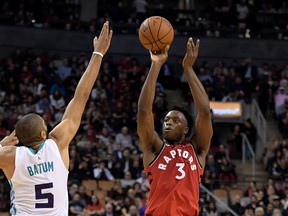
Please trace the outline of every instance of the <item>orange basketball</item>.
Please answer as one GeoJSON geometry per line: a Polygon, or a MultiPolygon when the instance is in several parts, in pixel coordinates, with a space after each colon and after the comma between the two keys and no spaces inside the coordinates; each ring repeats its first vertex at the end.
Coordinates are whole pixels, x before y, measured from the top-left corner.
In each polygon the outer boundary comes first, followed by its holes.
{"type": "Polygon", "coordinates": [[[159,16],[152,16],[143,21],[143,22],[140,26],[138,36],[139,34],[139,39],[142,45],[147,49],[151,51],[159,51],[163,50],[166,46],[171,44],[174,38],[174,31],[173,27],[169,21],[163,17],[159,16]]]}

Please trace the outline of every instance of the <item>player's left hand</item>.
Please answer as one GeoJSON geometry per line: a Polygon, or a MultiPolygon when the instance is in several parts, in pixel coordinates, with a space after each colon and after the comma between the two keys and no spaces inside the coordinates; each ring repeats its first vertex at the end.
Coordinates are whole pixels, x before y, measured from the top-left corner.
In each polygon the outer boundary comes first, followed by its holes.
{"type": "Polygon", "coordinates": [[[195,61],[198,56],[198,53],[200,44],[200,40],[198,38],[195,45],[192,38],[190,37],[188,40],[187,44],[187,48],[185,56],[182,62],[182,66],[183,68],[187,68],[192,67],[195,61]]]}
{"type": "Polygon", "coordinates": [[[3,147],[6,146],[14,146],[18,144],[19,142],[18,137],[17,139],[15,129],[11,134],[3,138],[0,142],[0,143],[3,147]]]}
{"type": "Polygon", "coordinates": [[[94,47],[94,51],[102,53],[104,55],[105,55],[107,51],[110,46],[111,41],[113,33],[113,31],[109,29],[109,23],[107,20],[103,25],[103,26],[100,33],[99,37],[96,36],[93,41],[94,47]]]}

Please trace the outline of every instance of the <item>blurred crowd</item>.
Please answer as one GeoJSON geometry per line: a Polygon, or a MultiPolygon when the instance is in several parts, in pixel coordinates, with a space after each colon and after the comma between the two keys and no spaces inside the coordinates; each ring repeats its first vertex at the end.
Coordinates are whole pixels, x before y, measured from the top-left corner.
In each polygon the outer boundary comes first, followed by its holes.
{"type": "Polygon", "coordinates": [[[4,0],[0,2],[0,23],[3,24],[41,28],[50,28],[94,32],[102,25],[105,20],[109,20],[112,27],[115,26],[115,31],[122,33],[135,33],[143,20],[148,17],[154,15],[159,15],[168,18],[174,27],[177,34],[192,34],[197,36],[218,37],[259,38],[272,38],[282,40],[288,40],[288,27],[287,23],[288,15],[288,11],[287,0],[224,0],[200,1],[194,0],[188,1],[180,0],[176,1],[168,0],[164,1],[158,0],[123,0],[119,1],[107,0],[98,0],[95,7],[95,13],[91,14],[91,20],[83,19],[83,13],[88,13],[81,9],[86,8],[80,0],[16,0],[4,0]]]}
{"type": "MultiPolygon", "coordinates": [[[[143,170],[142,153],[139,147],[136,131],[137,100],[146,75],[150,65],[144,65],[131,55],[125,55],[120,61],[115,62],[112,57],[106,56],[101,67],[100,73],[91,93],[80,128],[70,146],[70,159],[68,187],[70,204],[69,209],[71,215],[105,215],[113,216],[117,215],[130,216],[144,215],[149,187],[146,176],[143,170]],[[83,183],[90,180],[100,181],[104,180],[114,182],[113,187],[102,197],[96,187],[92,191],[83,183]]],[[[267,216],[271,215],[268,210],[278,208],[284,212],[287,208],[287,195],[288,189],[287,183],[288,147],[288,100],[287,91],[288,65],[271,65],[267,62],[260,65],[255,65],[252,59],[246,59],[243,63],[234,61],[231,65],[226,65],[224,60],[220,60],[216,65],[211,65],[207,62],[200,62],[195,65],[195,71],[203,84],[211,100],[224,101],[238,101],[250,104],[253,97],[257,100],[264,116],[270,115],[279,122],[279,128],[284,139],[276,141],[272,149],[267,149],[263,162],[271,177],[264,188],[254,185],[244,196],[246,202],[236,203],[227,203],[234,208],[239,207],[239,215],[255,215],[248,213],[262,207],[267,216]],[[274,200],[278,198],[278,205],[274,200]]],[[[23,50],[19,48],[0,61],[0,139],[10,133],[18,119],[30,112],[35,112],[41,115],[45,120],[49,130],[60,121],[67,103],[72,97],[78,81],[86,67],[90,56],[82,54],[78,56],[74,55],[60,59],[45,55],[35,54],[32,49],[23,50]]],[[[234,124],[224,143],[214,134],[211,145],[211,153],[207,157],[207,163],[203,179],[203,185],[212,191],[225,185],[232,188],[237,186],[237,175],[235,171],[235,165],[231,162],[231,158],[238,158],[239,148],[241,144],[241,133],[245,133],[255,151],[257,139],[257,130],[249,118],[243,123],[234,124]]],[[[189,104],[193,103],[185,78],[180,71],[175,71],[179,66],[179,62],[164,64],[157,83],[155,100],[153,107],[156,129],[161,134],[162,119],[167,109],[167,100],[165,89],[181,89],[183,97],[189,104]]],[[[9,185],[1,171],[0,178],[0,211],[9,211],[9,185]]],[[[213,200],[205,193],[201,193],[200,206],[203,215],[220,215],[213,210],[213,200]]]]}
{"type": "Polygon", "coordinates": [[[265,161],[263,164],[268,173],[268,179],[262,180],[262,182],[251,181],[245,190],[237,185],[237,175],[235,172],[235,165],[230,161],[226,159],[229,155],[227,149],[221,144],[215,154],[208,155],[207,162],[204,175],[203,174],[202,184],[208,189],[214,192],[216,196],[220,197],[220,200],[229,206],[234,212],[234,214],[229,213],[225,208],[215,201],[213,197],[206,193],[206,191],[202,189],[200,195],[200,203],[201,209],[200,216],[228,216],[236,214],[240,216],[288,216],[288,178],[287,173],[288,169],[287,150],[288,144],[287,140],[277,141],[271,150],[270,154],[263,157],[265,161]],[[223,160],[219,160],[219,154],[221,159],[223,160]]]}

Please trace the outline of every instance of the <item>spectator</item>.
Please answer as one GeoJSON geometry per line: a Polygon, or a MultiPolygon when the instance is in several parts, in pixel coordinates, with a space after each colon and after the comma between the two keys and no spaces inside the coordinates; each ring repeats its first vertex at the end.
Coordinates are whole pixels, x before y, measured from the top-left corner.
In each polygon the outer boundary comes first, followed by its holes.
{"type": "MultiPolygon", "coordinates": [[[[47,94],[47,90],[46,88],[42,88],[41,91],[40,97],[38,101],[36,103],[36,111],[38,114],[42,114],[44,113],[46,109],[50,109],[49,100],[49,98],[47,94]]],[[[58,120],[57,123],[59,122],[58,120]]]]}
{"type": "Polygon", "coordinates": [[[105,205],[105,211],[104,216],[116,216],[113,212],[113,208],[112,204],[108,203],[105,205]]]}
{"type": "Polygon", "coordinates": [[[127,170],[124,174],[124,179],[122,179],[120,180],[121,184],[121,187],[124,188],[130,187],[137,181],[133,179],[132,178],[131,173],[128,171],[127,170]]]}
{"type": "Polygon", "coordinates": [[[147,11],[146,7],[147,9],[148,4],[146,0],[134,0],[132,5],[133,5],[134,8],[135,6],[136,14],[136,18],[137,18],[139,23],[142,23],[144,21],[147,11]]]}
{"type": "Polygon", "coordinates": [[[266,209],[266,213],[265,216],[272,216],[274,207],[272,203],[269,202],[267,205],[266,209]]]}
{"type": "MultiPolygon", "coordinates": [[[[257,134],[257,130],[253,123],[252,122],[250,118],[248,118],[244,123],[242,130],[242,131],[247,137],[251,145],[254,152],[255,154],[256,152],[256,148],[257,134]]],[[[250,152],[249,152],[250,151],[246,152],[247,157],[248,156],[249,156],[250,152]],[[248,154],[247,156],[247,152],[248,154]]]]}
{"type": "Polygon", "coordinates": [[[95,136],[102,141],[105,145],[106,147],[111,146],[113,147],[111,148],[116,148],[113,146],[117,143],[110,142],[114,140],[109,139],[112,137],[109,137],[113,135],[111,134],[110,133],[107,127],[104,126],[100,132],[101,133],[99,133],[95,136]]]}
{"type": "MultiPolygon", "coordinates": [[[[123,151],[123,157],[120,162],[121,162],[121,167],[122,165],[123,171],[124,173],[128,171],[131,172],[132,172],[133,168],[133,158],[132,160],[130,150],[129,148],[125,148],[123,151]]],[[[133,176],[135,176],[134,173],[133,176]]]]}
{"type": "Polygon", "coordinates": [[[253,210],[254,212],[257,206],[258,199],[256,195],[254,193],[251,197],[251,203],[246,207],[254,209],[253,210]]]}
{"type": "Polygon", "coordinates": [[[131,205],[129,208],[129,210],[128,214],[125,215],[127,216],[140,216],[137,208],[135,205],[131,205]]]}
{"type": "Polygon", "coordinates": [[[247,3],[246,0],[240,0],[240,2],[236,4],[236,11],[238,15],[237,18],[238,23],[238,27],[239,37],[242,38],[243,38],[244,35],[243,35],[247,25],[250,11],[247,3]]]}
{"type": "Polygon", "coordinates": [[[232,88],[235,92],[236,101],[242,101],[246,102],[249,97],[249,94],[248,96],[249,91],[246,86],[244,82],[243,83],[243,78],[240,76],[236,76],[235,83],[234,87],[232,88]]]}
{"type": "Polygon", "coordinates": [[[244,216],[254,216],[254,209],[251,207],[247,206],[244,211],[244,216]]]}
{"type": "Polygon", "coordinates": [[[105,211],[104,205],[100,203],[100,202],[97,196],[96,195],[92,195],[88,204],[85,209],[85,213],[86,211],[88,215],[103,215],[105,211]]]}
{"type": "Polygon", "coordinates": [[[92,111],[91,109],[91,113],[87,114],[87,124],[90,124],[91,126],[94,130],[94,132],[100,132],[101,134],[101,129],[103,128],[105,123],[105,119],[104,119],[103,115],[100,110],[93,109],[92,111]]]}
{"type": "MultiPolygon", "coordinates": [[[[210,171],[212,176],[214,180],[217,180],[219,173],[219,164],[215,162],[215,159],[213,155],[211,154],[210,153],[207,157],[207,161],[206,164],[205,169],[210,171]]],[[[221,158],[225,157],[225,156],[224,154],[221,158]]],[[[224,146],[220,147],[223,148],[223,147],[224,146]]]]}
{"type": "Polygon", "coordinates": [[[226,157],[223,157],[222,160],[222,164],[220,166],[219,177],[219,181],[222,182],[223,185],[225,181],[226,186],[227,185],[232,185],[236,183],[237,178],[235,170],[235,165],[230,162],[226,157]]]}
{"type": "Polygon", "coordinates": [[[214,180],[211,172],[210,171],[205,169],[204,174],[203,172],[202,183],[203,185],[210,190],[214,190],[212,189],[216,188],[215,183],[214,185],[214,180]]]}
{"type": "Polygon", "coordinates": [[[110,197],[114,200],[119,201],[117,200],[122,200],[124,196],[124,189],[122,188],[121,181],[120,179],[116,179],[115,182],[115,183],[110,192],[110,197]]]}
{"type": "Polygon", "coordinates": [[[220,143],[219,148],[215,155],[215,162],[219,164],[223,163],[222,162],[222,158],[227,157],[225,158],[229,159],[228,151],[222,143],[221,145],[220,143]]]}
{"type": "Polygon", "coordinates": [[[101,161],[98,167],[94,168],[93,173],[94,171],[94,178],[100,180],[114,180],[114,176],[112,175],[110,170],[106,167],[105,161],[101,161]]]}
{"type": "Polygon", "coordinates": [[[229,135],[227,142],[229,146],[230,152],[230,154],[231,158],[235,158],[237,159],[241,158],[242,152],[242,143],[241,128],[240,124],[235,124],[233,128],[232,127],[232,131],[229,135]]]}
{"type": "Polygon", "coordinates": [[[263,208],[264,207],[257,207],[255,210],[255,216],[265,216],[265,212],[263,208]]]}
{"type": "Polygon", "coordinates": [[[142,168],[143,170],[143,165],[139,156],[140,155],[135,155],[132,160],[133,160],[131,171],[131,174],[133,179],[138,179],[136,178],[140,177],[141,173],[142,168]]]}
{"type": "Polygon", "coordinates": [[[87,194],[87,190],[85,186],[84,185],[80,185],[78,188],[78,193],[80,197],[80,202],[84,205],[82,206],[86,207],[91,197],[88,195],[87,194]]]}
{"type": "Polygon", "coordinates": [[[275,181],[276,180],[281,181],[285,180],[286,177],[288,177],[288,166],[287,162],[286,162],[284,157],[280,157],[282,158],[278,159],[276,163],[272,169],[272,175],[275,181]]]}
{"type": "Polygon", "coordinates": [[[272,203],[274,207],[274,208],[283,209],[283,207],[281,203],[280,197],[278,195],[274,195],[272,203]]]}
{"type": "Polygon", "coordinates": [[[89,161],[90,158],[84,157],[82,157],[82,159],[79,165],[78,171],[77,172],[78,178],[80,182],[85,179],[93,179],[93,174],[91,165],[89,161]]]}
{"type": "Polygon", "coordinates": [[[137,182],[141,184],[141,190],[144,192],[148,191],[150,187],[148,181],[146,174],[144,170],[141,171],[141,175],[140,177],[136,179],[136,183],[137,182]]]}
{"type": "Polygon", "coordinates": [[[69,203],[69,215],[75,215],[75,216],[83,214],[84,210],[84,206],[81,202],[79,193],[75,193],[73,196],[72,200],[69,203]]]}
{"type": "Polygon", "coordinates": [[[62,81],[66,80],[70,75],[71,77],[71,67],[69,66],[69,62],[67,58],[64,58],[62,61],[62,65],[60,66],[58,70],[58,74],[59,76],[62,81]]]}
{"type": "Polygon", "coordinates": [[[258,68],[254,64],[251,58],[247,58],[243,63],[243,64],[240,68],[241,73],[243,74],[242,77],[246,85],[248,90],[249,90],[249,93],[253,93],[251,92],[255,89],[257,82],[258,84],[258,68]]]}
{"type": "Polygon", "coordinates": [[[231,208],[239,215],[243,215],[244,211],[244,209],[241,204],[241,197],[238,195],[236,195],[234,199],[235,203],[232,203],[231,208]]]}
{"type": "Polygon", "coordinates": [[[266,195],[268,198],[269,202],[272,202],[273,204],[273,200],[276,194],[276,190],[274,184],[272,185],[268,185],[266,188],[266,195]]]}
{"type": "Polygon", "coordinates": [[[282,216],[282,213],[280,209],[278,208],[274,208],[272,215],[273,216],[282,216]]]}
{"type": "Polygon", "coordinates": [[[219,216],[220,214],[217,210],[216,206],[214,201],[210,201],[206,211],[206,216],[219,216]]]}
{"type": "Polygon", "coordinates": [[[105,161],[106,166],[111,172],[113,176],[112,168],[113,170],[114,160],[113,155],[111,153],[107,153],[107,159],[105,161]]]}
{"type": "Polygon", "coordinates": [[[268,71],[266,75],[265,73],[263,77],[257,85],[256,88],[257,97],[257,101],[259,105],[260,110],[261,110],[264,117],[266,117],[266,115],[268,107],[269,102],[271,102],[272,89],[268,82],[268,71]]]}
{"type": "Polygon", "coordinates": [[[131,148],[132,146],[132,138],[130,134],[129,135],[129,130],[127,126],[123,126],[120,133],[117,134],[115,138],[116,144],[120,144],[123,148],[131,148]]]}
{"type": "Polygon", "coordinates": [[[116,178],[114,179],[122,179],[124,176],[123,168],[121,162],[118,160],[116,160],[113,165],[113,167],[111,171],[112,171],[112,175],[116,178]]]}
{"type": "Polygon", "coordinates": [[[121,127],[127,123],[127,119],[128,117],[126,112],[123,106],[124,106],[122,102],[120,101],[118,101],[115,108],[112,112],[111,125],[114,129],[116,131],[120,130],[121,127]]]}
{"type": "Polygon", "coordinates": [[[250,181],[249,185],[248,186],[247,190],[246,190],[244,195],[251,198],[254,194],[258,192],[257,186],[257,182],[255,181],[250,181]]]}
{"type": "MultiPolygon", "coordinates": [[[[141,184],[140,183],[136,181],[133,185],[132,187],[134,191],[135,197],[136,199],[136,197],[141,198],[143,198],[143,192],[142,194],[141,184]]],[[[128,193],[129,195],[129,190],[128,193]]]]}
{"type": "Polygon", "coordinates": [[[276,116],[277,118],[281,116],[284,112],[285,101],[287,101],[288,103],[288,96],[286,92],[285,93],[285,88],[282,86],[280,86],[277,92],[274,97],[275,109],[276,116]]]}
{"type": "Polygon", "coordinates": [[[258,203],[257,205],[262,207],[265,208],[269,202],[268,199],[263,190],[259,190],[257,194],[258,203]]]}
{"type": "Polygon", "coordinates": [[[64,98],[61,94],[58,89],[55,89],[55,90],[52,95],[51,93],[49,96],[50,104],[54,110],[54,112],[60,109],[61,108],[66,106],[66,103],[64,98]]]}

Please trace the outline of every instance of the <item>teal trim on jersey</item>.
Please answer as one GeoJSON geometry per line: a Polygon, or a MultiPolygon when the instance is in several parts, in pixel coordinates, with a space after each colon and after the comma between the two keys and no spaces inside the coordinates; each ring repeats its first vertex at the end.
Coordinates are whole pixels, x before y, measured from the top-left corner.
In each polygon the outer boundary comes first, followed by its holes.
{"type": "Polygon", "coordinates": [[[13,201],[15,198],[15,193],[13,188],[13,184],[11,180],[9,180],[10,188],[11,186],[10,197],[11,201],[10,208],[10,214],[12,215],[16,215],[17,211],[16,207],[14,206],[13,201]]]}
{"type": "Polygon", "coordinates": [[[45,142],[46,141],[42,141],[38,149],[39,152],[43,147],[45,142]]]}
{"type": "Polygon", "coordinates": [[[11,188],[10,193],[10,198],[12,202],[15,198],[15,193],[13,188],[13,184],[11,180],[9,180],[10,188],[11,188]]]}
{"type": "Polygon", "coordinates": [[[32,148],[28,148],[33,155],[35,155],[35,153],[33,149],[32,148]]]}
{"type": "Polygon", "coordinates": [[[16,215],[17,214],[17,211],[14,205],[13,205],[13,207],[12,206],[10,212],[11,215],[16,215]],[[13,209],[13,210],[12,210],[13,209]],[[12,212],[13,211],[13,212],[12,212]]]}
{"type": "MultiPolygon", "coordinates": [[[[42,141],[37,151],[37,152],[41,150],[43,148],[45,141],[42,141]]],[[[31,148],[28,148],[32,154],[33,153],[35,155],[36,155],[35,151],[31,148]]]]}

